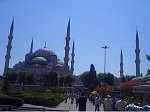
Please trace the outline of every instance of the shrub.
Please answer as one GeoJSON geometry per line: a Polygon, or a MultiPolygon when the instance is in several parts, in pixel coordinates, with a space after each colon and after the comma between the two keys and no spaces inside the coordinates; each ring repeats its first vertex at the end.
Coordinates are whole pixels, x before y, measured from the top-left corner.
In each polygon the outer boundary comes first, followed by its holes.
{"type": "Polygon", "coordinates": [[[42,88],[40,88],[35,91],[37,92],[41,92],[42,93],[46,90],[42,88]]]}
{"type": "Polygon", "coordinates": [[[2,98],[1,96],[0,101],[0,105],[8,105],[21,106],[23,105],[23,99],[19,98],[10,97],[6,97],[2,98]]]}
{"type": "Polygon", "coordinates": [[[1,93],[0,94],[0,98],[8,97],[8,95],[1,93]]]}
{"type": "Polygon", "coordinates": [[[29,104],[33,103],[32,102],[33,97],[31,96],[25,96],[24,98],[23,96],[24,103],[29,104]]]}
{"type": "Polygon", "coordinates": [[[55,107],[56,106],[64,100],[64,98],[63,94],[58,94],[60,93],[55,94],[45,93],[33,93],[27,96],[23,97],[25,103],[35,105],[45,106],[50,107],[55,107]]]}
{"type": "Polygon", "coordinates": [[[20,95],[22,93],[19,91],[10,91],[5,93],[9,96],[17,95],[20,95]]]}

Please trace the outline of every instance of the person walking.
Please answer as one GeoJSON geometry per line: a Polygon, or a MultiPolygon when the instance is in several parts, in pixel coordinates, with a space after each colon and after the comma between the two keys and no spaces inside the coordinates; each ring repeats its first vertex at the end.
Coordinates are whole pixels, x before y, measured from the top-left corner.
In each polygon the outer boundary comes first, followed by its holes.
{"type": "Polygon", "coordinates": [[[101,101],[101,99],[100,99],[98,94],[95,98],[95,111],[99,111],[101,109],[99,109],[101,101]]]}
{"type": "Polygon", "coordinates": [[[115,106],[116,107],[116,111],[124,111],[124,110],[127,105],[126,101],[124,100],[124,96],[121,96],[119,102],[118,100],[115,106]]]}
{"type": "Polygon", "coordinates": [[[65,93],[64,95],[65,99],[65,103],[67,103],[68,95],[68,93],[65,93]]]}
{"type": "Polygon", "coordinates": [[[75,95],[73,94],[75,93],[71,93],[71,104],[73,104],[75,95]]]}
{"type": "Polygon", "coordinates": [[[112,102],[110,94],[109,96],[108,94],[104,100],[104,111],[112,111],[112,102]]]}
{"type": "Polygon", "coordinates": [[[75,103],[77,104],[79,98],[79,94],[76,93],[75,96],[75,103]]]}
{"type": "Polygon", "coordinates": [[[87,98],[86,98],[84,93],[81,93],[81,96],[79,98],[76,105],[76,109],[78,107],[78,109],[79,111],[86,111],[86,103],[87,103],[87,98]],[[79,107],[78,106],[79,106],[79,107]]]}

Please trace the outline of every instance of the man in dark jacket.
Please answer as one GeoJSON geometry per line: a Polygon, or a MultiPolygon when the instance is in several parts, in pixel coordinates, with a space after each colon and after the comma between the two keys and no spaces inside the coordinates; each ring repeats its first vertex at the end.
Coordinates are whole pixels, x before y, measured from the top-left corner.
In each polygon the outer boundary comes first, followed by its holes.
{"type": "Polygon", "coordinates": [[[87,98],[86,98],[84,93],[81,93],[81,95],[78,100],[76,105],[76,109],[77,108],[79,104],[79,109],[78,107],[79,111],[86,111],[86,108],[87,98]]]}

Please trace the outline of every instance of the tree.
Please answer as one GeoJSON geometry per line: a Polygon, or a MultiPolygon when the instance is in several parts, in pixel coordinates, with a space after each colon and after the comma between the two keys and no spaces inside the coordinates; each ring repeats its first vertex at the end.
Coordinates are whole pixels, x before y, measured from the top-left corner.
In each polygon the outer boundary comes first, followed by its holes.
{"type": "Polygon", "coordinates": [[[62,82],[61,81],[62,85],[64,82],[64,86],[68,86],[71,87],[72,85],[72,83],[74,83],[76,78],[75,77],[75,76],[70,74],[66,74],[66,75],[61,76],[61,78],[60,78],[62,82]]]}
{"type": "Polygon", "coordinates": [[[5,79],[2,87],[2,91],[3,91],[7,92],[9,89],[10,83],[8,81],[8,75],[7,77],[8,73],[8,72],[3,75],[5,75],[5,79]]]}
{"type": "Polygon", "coordinates": [[[73,82],[75,82],[75,76],[73,75],[67,74],[69,75],[64,75],[65,79],[64,77],[64,84],[70,87],[71,87],[73,82]]]}
{"type": "Polygon", "coordinates": [[[83,72],[85,73],[81,74],[81,78],[84,84],[84,86],[88,87],[92,92],[97,85],[97,80],[95,68],[93,64],[91,64],[90,69],[90,71],[88,72],[83,72]]]}
{"type": "Polygon", "coordinates": [[[108,85],[113,85],[114,83],[114,75],[110,73],[106,73],[108,74],[105,74],[105,83],[108,85]]]}
{"type": "Polygon", "coordinates": [[[126,79],[124,75],[121,77],[121,81],[122,83],[127,81],[126,80],[126,79]]]}
{"type": "Polygon", "coordinates": [[[15,84],[18,77],[18,73],[14,71],[10,71],[6,73],[5,76],[7,75],[8,81],[10,84],[15,84]]]}
{"type": "Polygon", "coordinates": [[[17,82],[21,84],[23,83],[24,84],[30,85],[35,84],[35,79],[36,79],[34,74],[31,72],[27,71],[23,71],[18,73],[18,78],[17,82]]]}
{"type": "Polygon", "coordinates": [[[105,74],[103,73],[99,73],[97,79],[98,77],[98,82],[99,86],[103,86],[103,85],[105,81],[105,74]]]}
{"type": "Polygon", "coordinates": [[[90,82],[88,83],[94,83],[92,82],[96,80],[96,73],[95,68],[93,64],[91,64],[89,74],[89,80],[90,82]]]}
{"type": "Polygon", "coordinates": [[[130,81],[134,78],[137,76],[131,75],[132,76],[126,75],[125,77],[125,81],[130,81]]]}
{"type": "Polygon", "coordinates": [[[48,86],[52,86],[50,87],[57,86],[58,80],[58,74],[57,73],[52,71],[53,72],[50,72],[44,75],[44,77],[48,83],[47,87],[48,86]]]}
{"type": "Polygon", "coordinates": [[[84,86],[87,87],[89,87],[90,83],[89,85],[89,81],[88,74],[89,76],[89,71],[85,71],[87,72],[82,73],[80,76],[84,86]]]}

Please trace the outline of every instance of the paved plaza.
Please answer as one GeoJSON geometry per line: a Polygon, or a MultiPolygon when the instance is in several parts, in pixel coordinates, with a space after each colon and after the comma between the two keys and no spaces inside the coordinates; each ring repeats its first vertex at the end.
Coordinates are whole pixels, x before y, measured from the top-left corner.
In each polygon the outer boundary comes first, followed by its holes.
{"type": "MultiPolygon", "coordinates": [[[[27,104],[22,104],[24,105],[15,109],[12,110],[14,111],[62,111],[66,112],[71,111],[78,111],[78,107],[77,109],[76,106],[75,101],[72,105],[71,102],[71,101],[69,98],[66,104],[64,101],[57,106],[58,107],[52,108],[48,107],[38,106],[27,104]]],[[[88,100],[86,106],[86,111],[95,111],[95,107],[92,103],[91,104],[88,100]]],[[[102,109],[103,106],[101,106],[100,109],[100,111],[103,111],[103,107],[102,109]]]]}
{"type": "MultiPolygon", "coordinates": [[[[57,109],[62,110],[74,111],[78,111],[78,107],[77,109],[76,106],[75,101],[72,105],[71,102],[71,101],[69,98],[67,103],[63,102],[59,105],[58,105],[57,109]]],[[[86,106],[86,110],[89,111],[95,111],[95,106],[91,103],[90,103],[88,99],[86,106]]],[[[103,106],[101,106],[100,109],[100,111],[103,111],[103,107],[102,109],[103,106]]]]}
{"type": "MultiPolygon", "coordinates": [[[[43,111],[62,111],[66,112],[73,111],[78,111],[78,108],[76,108],[76,104],[74,100],[73,104],[71,104],[71,99],[68,98],[68,100],[66,104],[65,101],[64,101],[57,106],[52,108],[51,107],[47,107],[39,106],[28,104],[23,104],[23,106],[15,106],[5,105],[1,105],[0,110],[1,111],[8,111],[10,107],[11,109],[9,110],[14,111],[40,111],[38,112],[43,111]]],[[[95,106],[87,100],[86,107],[86,111],[95,111],[95,106]]],[[[101,104],[100,111],[103,111],[103,107],[101,104]]]]}

